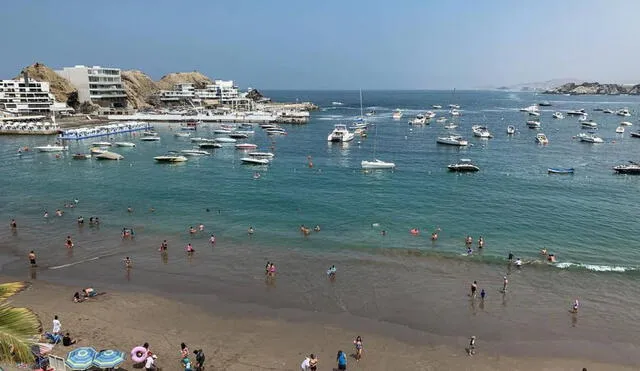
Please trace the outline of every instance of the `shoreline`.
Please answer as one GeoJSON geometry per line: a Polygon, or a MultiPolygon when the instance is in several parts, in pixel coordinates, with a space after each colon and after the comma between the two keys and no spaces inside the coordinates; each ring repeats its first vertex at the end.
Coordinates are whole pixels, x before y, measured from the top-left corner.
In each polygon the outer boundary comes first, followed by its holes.
{"type": "MultiPolygon", "coordinates": [[[[335,365],[335,354],[339,347],[349,355],[353,353],[352,339],[357,335],[363,336],[365,348],[363,359],[357,362],[350,356],[348,368],[352,370],[409,370],[414,369],[455,370],[534,370],[602,369],[632,370],[627,366],[572,359],[565,359],[497,356],[486,351],[482,339],[478,339],[477,352],[474,357],[467,356],[465,349],[466,339],[456,339],[457,347],[412,344],[369,332],[356,332],[331,323],[320,324],[288,321],[280,318],[262,319],[249,316],[230,316],[215,314],[215,309],[205,311],[196,306],[146,293],[128,293],[112,291],[83,303],[72,303],[69,295],[74,289],[66,286],[36,281],[29,288],[10,299],[12,305],[28,307],[34,310],[42,321],[44,330],[48,332],[54,313],[60,317],[64,332],[69,331],[73,338],[80,338],[78,346],[93,346],[97,349],[115,348],[127,352],[135,346],[147,341],[152,351],[158,355],[158,365],[165,370],[179,370],[178,358],[180,342],[185,342],[191,350],[202,348],[207,358],[208,369],[235,370],[297,370],[306,353],[314,353],[320,358],[319,369],[332,369],[335,365]]],[[[72,347],[55,346],[53,354],[64,356],[72,347]]],[[[121,367],[131,371],[131,361],[127,360],[121,367]]]]}

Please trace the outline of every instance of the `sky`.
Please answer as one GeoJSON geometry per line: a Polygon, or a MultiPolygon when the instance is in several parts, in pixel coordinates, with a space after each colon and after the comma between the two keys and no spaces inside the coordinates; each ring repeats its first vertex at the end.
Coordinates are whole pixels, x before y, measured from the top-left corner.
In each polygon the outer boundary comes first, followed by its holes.
{"type": "Polygon", "coordinates": [[[45,0],[6,0],[2,3],[0,78],[13,78],[24,66],[40,62],[55,69],[80,64],[142,70],[156,80],[170,72],[197,70],[212,78],[233,79],[239,86],[264,89],[442,89],[499,86],[566,78],[604,82],[640,82],[640,71],[637,67],[640,51],[636,36],[640,34],[640,1],[634,0],[508,0],[385,1],[371,0],[231,0],[171,0],[114,0],[99,2],[80,0],[51,1],[45,0]]]}

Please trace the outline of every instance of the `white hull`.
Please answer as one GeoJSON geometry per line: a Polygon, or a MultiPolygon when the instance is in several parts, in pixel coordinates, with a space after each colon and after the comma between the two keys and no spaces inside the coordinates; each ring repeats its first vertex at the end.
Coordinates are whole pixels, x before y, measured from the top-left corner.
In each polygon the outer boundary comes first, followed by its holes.
{"type": "Polygon", "coordinates": [[[34,148],[40,152],[60,152],[68,150],[68,147],[66,146],[62,146],[49,145],[45,146],[41,146],[37,147],[34,148]]]}
{"type": "Polygon", "coordinates": [[[347,129],[346,125],[341,124],[337,124],[327,138],[328,142],[348,142],[354,139],[355,134],[351,132],[347,129]]]}
{"type": "Polygon", "coordinates": [[[469,142],[465,140],[458,136],[450,136],[448,137],[438,137],[437,139],[437,143],[446,145],[457,146],[467,146],[469,142]]]}
{"type": "Polygon", "coordinates": [[[154,160],[158,162],[167,162],[171,163],[182,162],[188,161],[188,158],[184,156],[173,156],[168,155],[164,156],[158,156],[154,157],[154,160]]]}
{"type": "Polygon", "coordinates": [[[253,150],[257,148],[257,145],[255,144],[243,143],[241,144],[236,144],[235,147],[236,149],[241,150],[253,150]]]}
{"type": "Polygon", "coordinates": [[[159,141],[160,139],[160,137],[156,136],[145,136],[147,137],[142,137],[141,136],[140,141],[159,141]]]}
{"type": "Polygon", "coordinates": [[[96,159],[105,160],[121,160],[125,157],[117,153],[106,151],[104,151],[104,152],[94,156],[96,159]]]}
{"type": "Polygon", "coordinates": [[[266,159],[273,158],[275,155],[273,153],[267,152],[251,152],[247,154],[249,157],[260,158],[268,158],[266,159]]]}
{"type": "Polygon", "coordinates": [[[135,147],[136,145],[135,143],[129,142],[115,142],[114,144],[119,147],[135,147]]]}
{"type": "Polygon", "coordinates": [[[391,162],[386,162],[376,159],[372,160],[374,161],[361,161],[361,167],[364,169],[394,169],[395,167],[395,163],[391,162]]]}
{"type": "Polygon", "coordinates": [[[236,143],[237,141],[236,139],[230,138],[217,138],[216,137],[215,142],[220,143],[236,143]]]}
{"type": "Polygon", "coordinates": [[[623,134],[625,132],[625,128],[622,126],[618,126],[615,131],[615,132],[619,134],[623,134]]]}
{"type": "Polygon", "coordinates": [[[180,153],[185,156],[201,156],[210,155],[210,152],[209,152],[202,150],[181,150],[180,153]]]}
{"type": "Polygon", "coordinates": [[[514,134],[515,134],[516,130],[517,129],[513,126],[511,125],[507,127],[507,134],[511,135],[514,134]]]}
{"type": "Polygon", "coordinates": [[[244,164],[257,165],[268,165],[270,162],[270,160],[265,158],[247,157],[243,157],[245,158],[241,158],[241,160],[244,164]]]}

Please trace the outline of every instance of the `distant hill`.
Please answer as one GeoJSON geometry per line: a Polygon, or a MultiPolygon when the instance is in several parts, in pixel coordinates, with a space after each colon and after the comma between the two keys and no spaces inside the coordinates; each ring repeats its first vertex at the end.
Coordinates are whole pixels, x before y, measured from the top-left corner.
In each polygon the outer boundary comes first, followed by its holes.
{"type": "Polygon", "coordinates": [[[557,87],[544,91],[545,94],[560,94],[583,95],[617,95],[621,94],[638,95],[640,94],[640,84],[611,84],[609,83],[601,84],[597,82],[583,82],[578,84],[574,83],[567,83],[557,87]]]}
{"type": "Polygon", "coordinates": [[[495,90],[516,91],[536,91],[540,92],[549,90],[567,83],[576,83],[581,80],[570,78],[565,78],[563,79],[555,79],[539,82],[533,82],[502,86],[498,87],[485,87],[485,89],[495,90]]]}
{"type": "Polygon", "coordinates": [[[57,102],[67,102],[70,94],[76,91],[75,87],[66,79],[58,75],[52,69],[41,63],[36,63],[26,67],[22,70],[21,74],[15,77],[15,79],[23,78],[22,72],[27,72],[29,78],[31,78],[37,81],[42,81],[49,82],[50,86],[50,91],[55,97],[57,102]]]}

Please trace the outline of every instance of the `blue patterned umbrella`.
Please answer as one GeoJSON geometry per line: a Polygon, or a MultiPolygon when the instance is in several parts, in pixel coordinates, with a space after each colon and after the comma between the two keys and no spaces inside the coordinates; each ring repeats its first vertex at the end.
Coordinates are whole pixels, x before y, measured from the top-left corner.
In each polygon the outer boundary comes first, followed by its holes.
{"type": "Polygon", "coordinates": [[[68,353],[65,363],[71,370],[85,370],[91,367],[93,362],[94,357],[96,354],[96,350],[91,347],[80,347],[68,353]]]}
{"type": "Polygon", "coordinates": [[[114,350],[102,350],[97,353],[93,359],[93,365],[99,368],[114,368],[118,366],[125,361],[125,353],[120,351],[114,350]]]}

